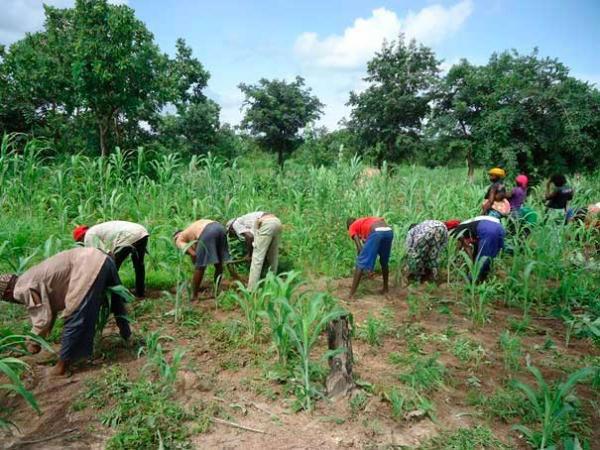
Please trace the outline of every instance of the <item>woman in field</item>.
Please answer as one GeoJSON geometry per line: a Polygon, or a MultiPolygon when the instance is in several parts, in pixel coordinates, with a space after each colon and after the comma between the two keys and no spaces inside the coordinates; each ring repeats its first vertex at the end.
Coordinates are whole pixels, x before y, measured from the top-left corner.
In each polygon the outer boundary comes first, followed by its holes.
{"type": "Polygon", "coordinates": [[[462,222],[452,231],[451,235],[458,238],[462,247],[479,267],[477,282],[485,281],[491,269],[493,260],[501,251],[504,247],[504,243],[505,231],[499,219],[491,216],[479,216],[472,219],[462,222]]]}
{"type": "MultiPolygon", "coordinates": [[[[102,307],[108,307],[106,296],[107,288],[121,284],[114,261],[110,256],[98,249],[81,247],[62,252],[33,267],[20,276],[10,274],[0,275],[0,296],[3,300],[20,304],[26,307],[33,325],[32,333],[44,338],[48,336],[52,329],[58,314],[65,319],[58,362],[51,373],[62,376],[73,362],[92,355],[97,321],[102,307]]],[[[110,308],[123,339],[127,340],[131,334],[124,299],[113,293],[110,308]]],[[[28,343],[28,350],[32,353],[38,353],[40,349],[39,343],[28,343]]]]}
{"type": "Polygon", "coordinates": [[[491,208],[495,200],[497,191],[504,188],[504,183],[503,181],[506,176],[506,172],[500,168],[496,167],[488,170],[489,179],[491,183],[486,192],[482,206],[482,213],[486,215],[491,208]]]}
{"type": "Polygon", "coordinates": [[[413,280],[421,282],[432,281],[437,277],[437,273],[440,255],[447,245],[448,239],[448,227],[454,225],[453,221],[448,222],[449,225],[439,221],[433,220],[429,220],[410,226],[406,239],[405,244],[407,255],[408,276],[409,280],[413,280]]]}
{"type": "Polygon", "coordinates": [[[354,297],[364,272],[373,272],[376,260],[378,256],[381,265],[383,280],[383,294],[388,293],[389,267],[389,262],[393,238],[393,232],[391,227],[389,227],[383,218],[375,217],[364,217],[362,218],[351,218],[347,219],[347,226],[349,235],[356,245],[357,255],[356,263],[351,290],[350,291],[350,298],[354,297]]]}
{"type": "Polygon", "coordinates": [[[506,196],[509,201],[510,207],[510,213],[513,218],[517,219],[523,216],[522,212],[522,208],[524,204],[527,194],[528,182],[528,178],[526,175],[520,174],[515,179],[516,186],[512,190],[507,192],[506,196]]]}

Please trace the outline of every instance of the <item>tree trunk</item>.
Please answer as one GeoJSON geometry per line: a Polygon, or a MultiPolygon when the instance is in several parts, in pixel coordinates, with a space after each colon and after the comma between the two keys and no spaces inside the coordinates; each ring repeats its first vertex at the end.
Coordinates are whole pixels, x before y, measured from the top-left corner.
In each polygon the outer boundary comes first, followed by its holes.
{"type": "Polygon", "coordinates": [[[344,349],[334,356],[329,358],[330,373],[327,378],[326,383],[327,392],[329,397],[338,397],[348,395],[355,387],[352,375],[353,357],[350,335],[349,316],[345,315],[329,323],[327,327],[329,350],[333,350],[344,349]]]}
{"type": "Polygon", "coordinates": [[[475,182],[474,181],[474,169],[472,151],[472,144],[469,144],[467,151],[467,155],[466,159],[467,159],[468,174],[468,178],[471,183],[475,182]]]}
{"type": "Polygon", "coordinates": [[[100,121],[99,126],[99,140],[100,144],[101,156],[103,157],[107,156],[106,141],[106,137],[107,127],[103,125],[102,121],[100,121]]]}
{"type": "Polygon", "coordinates": [[[281,170],[283,170],[284,166],[284,153],[282,148],[280,146],[278,149],[278,163],[280,167],[281,170]]]}

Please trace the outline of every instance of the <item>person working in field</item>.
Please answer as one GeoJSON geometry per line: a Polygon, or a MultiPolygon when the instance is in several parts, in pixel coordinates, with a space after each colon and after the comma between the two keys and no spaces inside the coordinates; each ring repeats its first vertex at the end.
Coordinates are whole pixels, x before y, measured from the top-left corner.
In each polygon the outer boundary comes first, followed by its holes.
{"type": "Polygon", "coordinates": [[[569,202],[574,198],[574,191],[567,183],[566,177],[561,174],[555,174],[548,181],[546,187],[546,195],[545,195],[547,211],[551,219],[555,219],[559,222],[564,222],[567,218],[567,213],[569,202]]]}
{"type": "MultiPolygon", "coordinates": [[[[26,307],[33,325],[32,333],[45,338],[51,331],[58,315],[62,311],[64,325],[58,362],[51,373],[62,376],[73,361],[92,356],[96,325],[102,307],[108,307],[106,292],[109,287],[120,285],[120,280],[113,258],[96,248],[75,248],[58,254],[33,267],[20,276],[5,274],[0,276],[0,295],[3,300],[21,304],[26,307]]],[[[131,335],[124,299],[113,293],[109,309],[114,315],[121,335],[126,341],[131,335]]],[[[41,350],[38,343],[29,343],[28,350],[32,353],[37,353],[41,350]]]]}
{"type": "Polygon", "coordinates": [[[375,217],[364,217],[359,219],[353,218],[347,219],[347,225],[349,236],[354,242],[358,253],[350,295],[351,299],[354,296],[361,280],[364,271],[373,272],[376,260],[378,255],[381,266],[383,279],[383,288],[382,293],[388,293],[389,267],[388,267],[393,239],[393,230],[388,226],[383,218],[375,217]]]}
{"type": "MultiPolygon", "coordinates": [[[[507,217],[510,213],[511,209],[510,204],[506,197],[506,189],[502,186],[495,190],[494,200],[490,207],[487,211],[487,215],[498,218],[499,219],[507,217]]],[[[488,201],[486,200],[484,204],[488,201]]]]}
{"type": "Polygon", "coordinates": [[[147,249],[149,234],[145,227],[139,224],[125,221],[109,221],[103,223],[97,224],[91,227],[83,226],[76,227],[73,232],[73,238],[78,242],[83,242],[86,247],[96,247],[114,255],[115,263],[118,270],[130,254],[135,272],[135,294],[139,299],[145,296],[145,267],[144,260],[147,249]]]}
{"type": "Polygon", "coordinates": [[[522,208],[525,202],[527,196],[528,182],[528,176],[521,174],[515,178],[515,182],[516,186],[511,190],[506,192],[506,196],[509,201],[510,207],[510,213],[513,218],[518,219],[523,217],[523,213],[522,208]]]}
{"type": "Polygon", "coordinates": [[[442,222],[434,220],[429,220],[410,226],[406,239],[405,244],[407,255],[408,276],[410,280],[420,281],[418,282],[433,281],[437,276],[437,271],[439,264],[439,259],[448,242],[448,227],[454,226],[458,225],[458,221],[450,221],[446,224],[442,222]]]}
{"type": "Polygon", "coordinates": [[[496,167],[488,170],[489,179],[491,183],[486,192],[482,206],[482,212],[484,215],[487,214],[496,200],[496,194],[498,190],[504,189],[504,179],[506,176],[506,172],[500,168],[496,167]]]}
{"type": "Polygon", "coordinates": [[[230,235],[237,237],[245,242],[247,254],[247,258],[251,260],[250,271],[248,285],[248,290],[254,290],[259,282],[264,264],[266,259],[271,271],[277,273],[280,239],[282,225],[280,220],[274,215],[267,212],[257,211],[230,220],[227,224],[227,229],[230,235]]]}
{"type": "Polygon", "coordinates": [[[493,260],[500,252],[504,247],[504,243],[505,231],[498,218],[490,216],[480,216],[461,222],[451,233],[452,236],[458,237],[462,249],[466,251],[472,259],[479,267],[479,271],[477,281],[482,282],[487,278],[491,269],[493,260]]]}
{"type": "MultiPolygon", "coordinates": [[[[195,270],[192,281],[192,300],[198,300],[201,285],[207,265],[215,265],[215,270],[214,281],[218,290],[219,285],[223,274],[223,268],[230,258],[225,226],[215,221],[203,219],[190,224],[186,229],[175,232],[173,236],[176,246],[187,253],[191,257],[192,261],[195,266],[195,270]]],[[[234,273],[233,268],[229,269],[234,273]]]]}

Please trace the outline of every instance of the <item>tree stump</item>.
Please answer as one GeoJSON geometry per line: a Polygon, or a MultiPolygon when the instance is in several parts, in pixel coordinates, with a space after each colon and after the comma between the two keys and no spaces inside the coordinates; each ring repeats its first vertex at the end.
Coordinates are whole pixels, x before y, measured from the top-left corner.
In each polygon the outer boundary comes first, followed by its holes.
{"type": "Polygon", "coordinates": [[[333,350],[344,349],[333,356],[329,358],[330,373],[327,378],[326,385],[328,396],[332,398],[344,396],[351,392],[354,387],[354,383],[352,375],[353,357],[350,334],[349,317],[347,314],[327,324],[328,346],[329,350],[333,350]]]}

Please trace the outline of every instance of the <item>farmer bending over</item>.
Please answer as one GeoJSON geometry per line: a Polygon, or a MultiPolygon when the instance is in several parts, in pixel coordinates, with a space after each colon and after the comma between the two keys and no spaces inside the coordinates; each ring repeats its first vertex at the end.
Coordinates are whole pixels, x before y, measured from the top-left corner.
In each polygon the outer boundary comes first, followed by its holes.
{"type": "Polygon", "coordinates": [[[409,275],[409,279],[421,282],[432,281],[436,278],[440,255],[447,245],[448,239],[448,227],[456,226],[455,221],[450,221],[446,223],[434,220],[429,220],[410,226],[406,239],[405,244],[407,252],[407,262],[409,275]]]}
{"type": "MultiPolygon", "coordinates": [[[[190,225],[182,231],[177,231],[173,236],[176,245],[179,249],[184,250],[191,257],[192,261],[195,266],[195,270],[192,281],[192,300],[197,300],[199,296],[200,288],[207,265],[215,265],[215,270],[214,281],[218,290],[223,273],[223,265],[229,261],[230,257],[225,227],[221,224],[215,221],[209,220],[198,220],[190,225]]],[[[232,267],[230,267],[231,274],[235,274],[232,267]]]]}
{"type": "Polygon", "coordinates": [[[139,298],[143,298],[145,294],[145,270],[144,259],[147,249],[149,234],[145,227],[135,223],[124,221],[110,221],[97,224],[90,228],[86,226],[79,226],[74,229],[73,234],[75,241],[79,242],[83,242],[86,247],[96,247],[114,255],[115,263],[118,271],[126,258],[131,255],[131,258],[135,272],[135,295],[139,298]]]}
{"type": "MultiPolygon", "coordinates": [[[[27,309],[33,325],[32,333],[44,338],[49,335],[59,312],[64,320],[64,325],[58,362],[51,372],[57,375],[63,375],[73,361],[92,356],[97,321],[102,307],[108,307],[106,292],[109,287],[120,285],[120,279],[113,259],[102,251],[94,248],[75,248],[58,254],[33,267],[20,276],[10,274],[0,275],[0,295],[3,300],[24,305],[27,309]]],[[[126,341],[131,335],[124,299],[113,293],[109,309],[114,315],[121,335],[126,341]]],[[[27,346],[30,353],[37,353],[41,350],[39,344],[31,342],[27,346]]]]}
{"type": "Polygon", "coordinates": [[[393,230],[388,226],[383,218],[373,217],[364,217],[359,219],[351,218],[347,219],[347,226],[350,238],[355,242],[358,255],[356,261],[356,263],[350,295],[351,299],[355,294],[364,271],[373,272],[375,263],[378,255],[381,266],[383,278],[383,288],[382,293],[387,293],[388,289],[389,269],[388,265],[390,256],[393,238],[393,230]]]}
{"type": "Polygon", "coordinates": [[[281,221],[274,215],[268,212],[256,211],[230,220],[227,224],[227,229],[230,235],[237,237],[245,242],[247,254],[246,257],[251,261],[248,285],[249,290],[255,289],[261,276],[263,267],[266,259],[271,271],[277,273],[280,237],[282,229],[281,221]]]}
{"type": "Polygon", "coordinates": [[[546,201],[546,207],[550,217],[554,219],[558,222],[562,222],[564,223],[567,218],[567,213],[569,202],[574,198],[574,191],[567,183],[566,177],[561,174],[554,174],[546,184],[546,193],[545,197],[546,201]]]}
{"type": "Polygon", "coordinates": [[[458,237],[462,248],[466,251],[474,262],[479,265],[478,282],[485,281],[491,269],[493,259],[497,256],[504,247],[504,241],[505,231],[498,218],[490,216],[480,216],[462,222],[452,231],[452,235],[458,237]]]}

